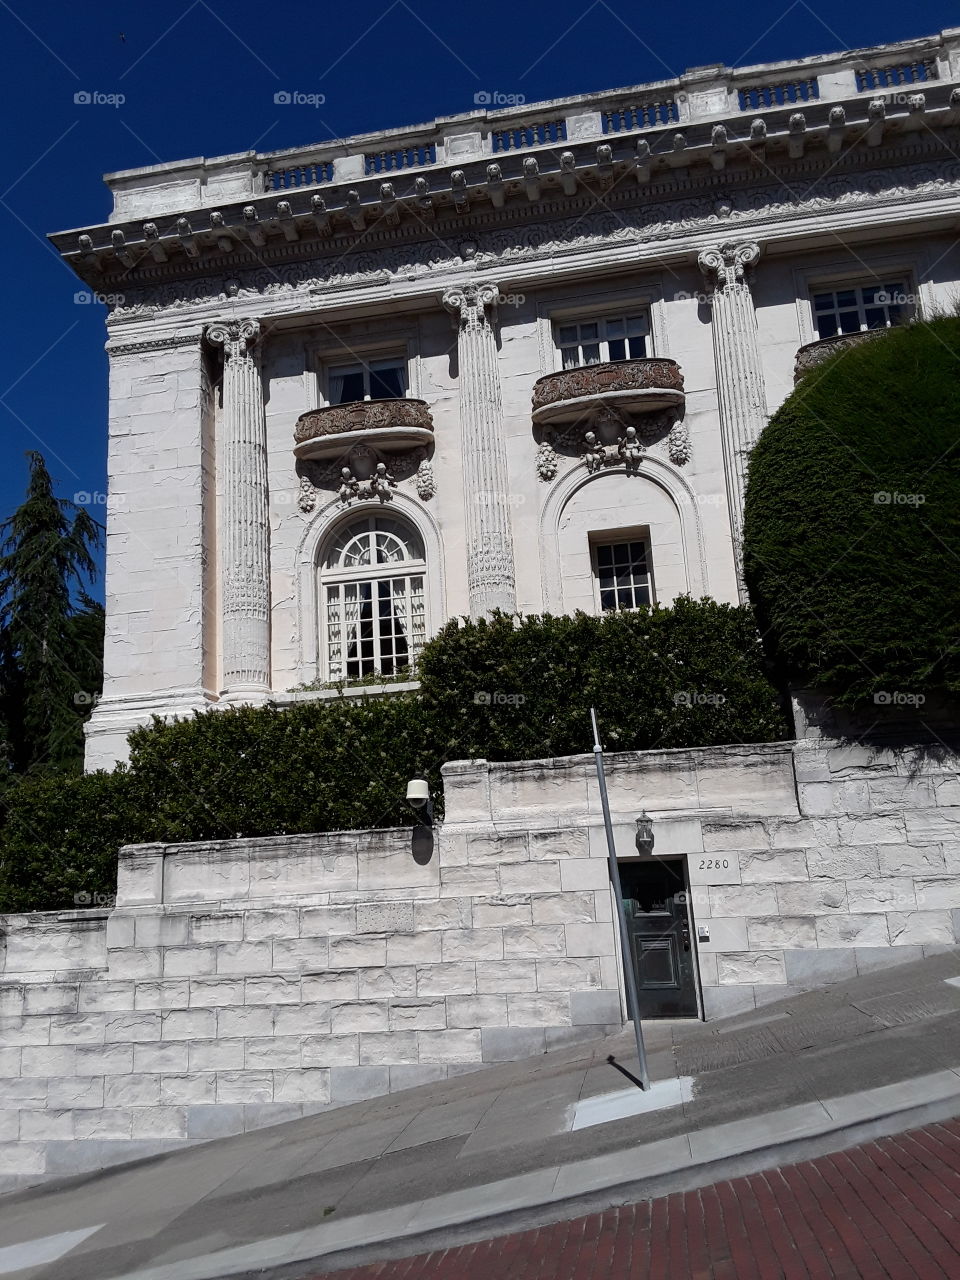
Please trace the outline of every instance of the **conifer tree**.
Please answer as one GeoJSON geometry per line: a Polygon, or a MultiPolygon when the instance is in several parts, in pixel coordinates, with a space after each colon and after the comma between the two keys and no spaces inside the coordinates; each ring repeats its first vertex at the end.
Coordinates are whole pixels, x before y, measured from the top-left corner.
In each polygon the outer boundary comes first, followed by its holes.
{"type": "Polygon", "coordinates": [[[81,505],[56,496],[42,454],[32,451],[27,454],[30,470],[25,500],[0,526],[0,772],[6,776],[48,769],[78,768],[83,762],[83,725],[102,683],[103,609],[86,592],[98,572],[92,553],[100,546],[102,528],[81,505]]]}

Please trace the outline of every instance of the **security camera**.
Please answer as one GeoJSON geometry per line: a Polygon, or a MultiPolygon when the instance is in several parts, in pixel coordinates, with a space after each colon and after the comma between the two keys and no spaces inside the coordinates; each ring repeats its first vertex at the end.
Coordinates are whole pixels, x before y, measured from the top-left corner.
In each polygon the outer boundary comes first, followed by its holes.
{"type": "Polygon", "coordinates": [[[418,809],[428,805],[430,800],[429,784],[425,778],[413,778],[408,783],[406,794],[406,799],[409,804],[418,809]]]}

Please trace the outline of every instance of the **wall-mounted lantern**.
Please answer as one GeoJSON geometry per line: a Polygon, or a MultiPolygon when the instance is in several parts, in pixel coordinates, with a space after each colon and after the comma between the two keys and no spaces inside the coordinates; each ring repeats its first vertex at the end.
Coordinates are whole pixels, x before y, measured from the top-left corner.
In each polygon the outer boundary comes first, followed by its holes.
{"type": "Polygon", "coordinates": [[[636,820],[636,833],[635,842],[638,853],[642,856],[650,856],[653,852],[654,844],[653,821],[643,810],[636,820]]]}

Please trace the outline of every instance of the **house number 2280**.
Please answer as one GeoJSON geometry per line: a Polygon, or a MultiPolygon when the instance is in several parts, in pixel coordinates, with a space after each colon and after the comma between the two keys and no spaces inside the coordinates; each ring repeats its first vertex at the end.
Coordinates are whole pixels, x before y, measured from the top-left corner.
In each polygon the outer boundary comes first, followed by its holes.
{"type": "Polygon", "coordinates": [[[699,866],[699,870],[722,870],[729,869],[729,861],[726,859],[714,859],[701,859],[699,866]]]}

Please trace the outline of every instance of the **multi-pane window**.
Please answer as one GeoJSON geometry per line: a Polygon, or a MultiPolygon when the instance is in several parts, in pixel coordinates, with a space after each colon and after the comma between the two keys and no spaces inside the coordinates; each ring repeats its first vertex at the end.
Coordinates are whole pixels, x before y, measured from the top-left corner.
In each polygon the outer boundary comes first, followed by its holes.
{"type": "Polygon", "coordinates": [[[406,368],[402,361],[394,359],[373,361],[366,363],[333,367],[328,370],[328,401],[330,406],[374,399],[402,398],[406,391],[406,368]]]}
{"type": "Polygon", "coordinates": [[[906,317],[906,289],[902,282],[847,288],[813,294],[814,315],[819,338],[824,339],[838,335],[885,328],[903,323],[906,317]]]}
{"type": "Polygon", "coordinates": [[[638,313],[633,315],[599,319],[587,322],[562,324],[557,327],[556,339],[564,369],[629,359],[646,357],[649,332],[649,318],[647,314],[638,313]]]}
{"type": "Polygon", "coordinates": [[[648,545],[643,539],[633,539],[594,546],[595,568],[601,610],[605,612],[634,609],[652,603],[652,593],[648,545]]]}
{"type": "Polygon", "coordinates": [[[338,536],[325,558],[321,584],[326,674],[327,680],[354,679],[370,674],[393,675],[414,664],[425,642],[426,630],[424,548],[416,534],[400,521],[371,515],[350,523],[338,536]]]}

